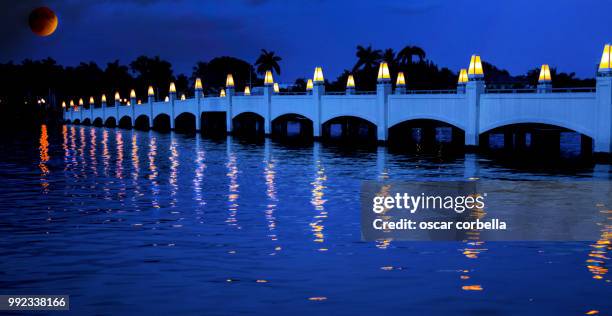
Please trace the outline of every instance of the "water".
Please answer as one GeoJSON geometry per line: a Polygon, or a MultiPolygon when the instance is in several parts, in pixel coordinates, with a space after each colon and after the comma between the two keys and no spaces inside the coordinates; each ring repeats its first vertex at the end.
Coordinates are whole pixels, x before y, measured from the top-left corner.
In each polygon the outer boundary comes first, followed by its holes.
{"type": "Polygon", "coordinates": [[[370,151],[338,149],[319,144],[295,148],[270,142],[250,145],[231,138],[214,141],[195,136],[66,125],[60,132],[43,127],[34,138],[22,133],[3,137],[0,147],[0,294],[71,294],[71,314],[124,315],[137,313],[156,314],[311,314],[316,313],[342,315],[393,313],[482,315],[487,314],[582,314],[594,310],[607,315],[612,309],[612,286],[608,269],[612,252],[609,244],[502,242],[491,243],[431,242],[360,242],[359,190],[362,179],[417,180],[438,179],[459,180],[469,178],[525,180],[611,179],[610,166],[599,165],[573,170],[523,171],[500,165],[474,154],[446,160],[388,153],[383,147],[370,151]]]}

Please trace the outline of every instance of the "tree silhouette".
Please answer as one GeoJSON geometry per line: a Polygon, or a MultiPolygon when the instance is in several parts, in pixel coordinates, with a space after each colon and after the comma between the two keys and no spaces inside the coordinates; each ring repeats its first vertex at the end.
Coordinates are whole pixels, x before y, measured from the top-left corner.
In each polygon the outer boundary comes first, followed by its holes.
{"type": "Polygon", "coordinates": [[[223,87],[225,86],[227,74],[232,74],[234,79],[235,85],[237,91],[243,91],[245,85],[251,83],[252,85],[261,83],[253,69],[252,65],[245,61],[234,57],[223,56],[215,58],[207,62],[197,62],[193,69],[191,79],[193,83],[197,77],[202,80],[203,88],[207,94],[216,93],[223,87]]]}
{"type": "Polygon", "coordinates": [[[272,51],[268,51],[264,49],[261,49],[261,53],[254,64],[257,66],[257,73],[261,74],[265,74],[266,71],[270,70],[276,72],[279,76],[281,72],[280,65],[277,63],[283,59],[278,56],[272,51]]]}
{"type": "Polygon", "coordinates": [[[397,59],[398,63],[405,65],[408,64],[412,64],[414,59],[412,58],[414,57],[418,58],[418,62],[422,62],[426,59],[426,55],[425,51],[421,48],[417,46],[412,46],[408,45],[401,49],[397,55],[397,59]]]}
{"type": "Polygon", "coordinates": [[[356,72],[360,70],[369,70],[373,69],[377,67],[381,59],[381,51],[377,49],[378,50],[373,50],[371,44],[366,48],[358,44],[356,53],[357,61],[353,68],[353,72],[356,72]]]}
{"type": "Polygon", "coordinates": [[[149,85],[153,86],[157,91],[158,98],[165,96],[168,92],[168,86],[173,77],[173,73],[171,63],[161,59],[158,55],[152,58],[145,56],[140,56],[129,64],[132,71],[136,76],[136,86],[135,88],[138,95],[146,93],[147,89],[149,85]]]}

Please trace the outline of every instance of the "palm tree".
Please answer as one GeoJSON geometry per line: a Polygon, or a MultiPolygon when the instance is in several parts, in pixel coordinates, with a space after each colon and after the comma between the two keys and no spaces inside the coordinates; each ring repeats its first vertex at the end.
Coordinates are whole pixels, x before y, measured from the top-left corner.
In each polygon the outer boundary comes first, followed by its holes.
{"type": "Polygon", "coordinates": [[[383,53],[381,59],[382,61],[387,62],[388,65],[391,70],[397,70],[398,63],[398,59],[395,52],[392,48],[387,48],[383,53]]]}
{"type": "Polygon", "coordinates": [[[397,59],[399,63],[404,64],[412,64],[414,55],[418,58],[419,62],[421,62],[425,59],[426,55],[425,51],[421,48],[417,46],[412,46],[408,45],[401,50],[400,51],[397,55],[397,59]]]}
{"type": "Polygon", "coordinates": [[[358,44],[357,49],[356,56],[358,59],[356,63],[353,68],[353,72],[356,72],[361,69],[368,70],[375,69],[373,68],[377,67],[381,59],[381,51],[377,49],[378,50],[373,50],[371,44],[366,48],[358,44]]]}
{"type": "Polygon", "coordinates": [[[279,76],[281,72],[278,62],[283,59],[279,56],[275,55],[275,52],[266,50],[261,48],[261,53],[254,64],[257,66],[257,72],[260,74],[264,74],[267,70],[275,71],[279,76]]]}

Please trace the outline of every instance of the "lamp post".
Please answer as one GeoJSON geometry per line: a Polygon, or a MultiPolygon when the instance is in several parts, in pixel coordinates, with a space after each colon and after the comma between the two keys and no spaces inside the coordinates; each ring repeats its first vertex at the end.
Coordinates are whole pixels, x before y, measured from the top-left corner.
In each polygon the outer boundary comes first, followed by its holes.
{"type": "Polygon", "coordinates": [[[396,81],[396,87],[395,94],[405,94],[406,92],[406,88],[405,77],[403,72],[398,72],[398,75],[396,81]]]}
{"type": "Polygon", "coordinates": [[[551,77],[550,69],[548,64],[543,64],[541,67],[540,73],[539,75],[537,89],[537,93],[548,93],[552,92],[552,88],[551,77]]]}
{"type": "Polygon", "coordinates": [[[355,94],[355,82],[354,78],[352,74],[349,74],[348,79],[347,77],[346,91],[346,95],[351,95],[355,94]]]}

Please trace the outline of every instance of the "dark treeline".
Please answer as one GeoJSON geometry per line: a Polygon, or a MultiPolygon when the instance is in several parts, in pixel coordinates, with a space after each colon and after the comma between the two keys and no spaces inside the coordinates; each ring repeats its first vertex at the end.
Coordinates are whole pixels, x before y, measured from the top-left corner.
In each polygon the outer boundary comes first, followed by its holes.
{"type": "MultiPolygon", "coordinates": [[[[128,97],[130,89],[135,89],[139,99],[145,100],[147,88],[151,84],[156,90],[156,97],[161,100],[167,95],[169,83],[174,81],[179,94],[193,95],[194,78],[202,78],[205,94],[216,94],[225,84],[226,74],[233,73],[237,91],[242,91],[245,85],[257,86],[262,84],[265,71],[270,70],[277,75],[282,72],[279,62],[283,59],[271,51],[261,50],[261,54],[253,64],[241,59],[226,56],[214,58],[209,61],[196,62],[190,75],[174,73],[171,63],[157,56],[153,57],[141,56],[125,65],[116,60],[100,66],[94,62],[83,62],[76,66],[61,66],[54,59],[32,60],[27,59],[18,64],[11,62],[0,64],[0,104],[6,117],[7,111],[17,114],[29,116],[42,106],[37,101],[45,97],[44,110],[56,115],[60,114],[60,101],[83,98],[87,104],[89,96],[94,96],[98,104],[101,94],[105,94],[110,103],[116,90],[124,98],[128,97]]],[[[349,73],[354,75],[357,91],[374,91],[376,87],[376,79],[379,63],[383,61],[387,62],[394,78],[399,70],[404,72],[408,89],[422,90],[441,89],[455,89],[458,71],[438,66],[427,58],[426,52],[422,48],[415,46],[407,46],[397,52],[392,49],[375,49],[370,46],[357,46],[354,66],[344,71],[333,81],[326,79],[326,90],[331,91],[344,91],[349,73]]],[[[535,68],[522,75],[513,76],[507,71],[485,62],[483,62],[485,77],[488,86],[507,88],[528,88],[536,85],[540,68],[535,68]]],[[[574,73],[562,73],[551,67],[554,87],[575,87],[594,86],[594,79],[577,79],[574,73]]],[[[306,78],[299,78],[287,89],[291,91],[305,91],[306,78]]]]}

